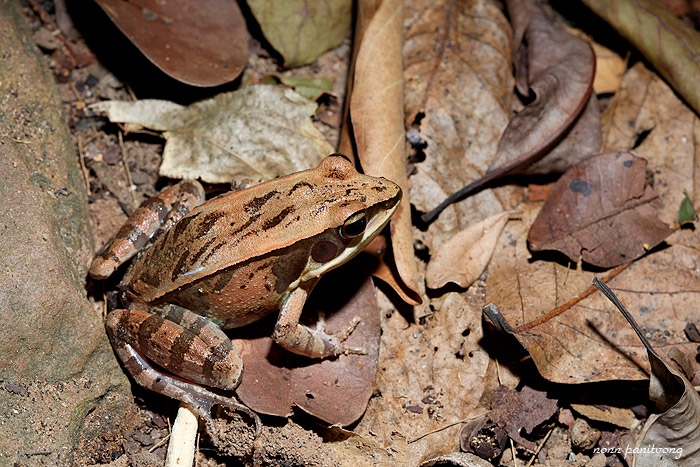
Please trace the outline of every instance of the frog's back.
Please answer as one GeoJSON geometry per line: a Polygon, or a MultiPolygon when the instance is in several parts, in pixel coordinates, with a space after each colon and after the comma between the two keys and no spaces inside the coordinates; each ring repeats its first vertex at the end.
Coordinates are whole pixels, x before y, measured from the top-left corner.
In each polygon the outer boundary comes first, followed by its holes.
{"type": "Polygon", "coordinates": [[[286,247],[302,240],[319,234],[327,229],[340,226],[351,214],[395,196],[399,190],[395,184],[385,179],[362,175],[355,171],[351,163],[341,157],[328,157],[316,168],[266,182],[241,191],[228,193],[213,199],[195,209],[156,241],[133,266],[125,278],[129,289],[146,302],[151,302],[176,289],[251,259],[286,247]]]}

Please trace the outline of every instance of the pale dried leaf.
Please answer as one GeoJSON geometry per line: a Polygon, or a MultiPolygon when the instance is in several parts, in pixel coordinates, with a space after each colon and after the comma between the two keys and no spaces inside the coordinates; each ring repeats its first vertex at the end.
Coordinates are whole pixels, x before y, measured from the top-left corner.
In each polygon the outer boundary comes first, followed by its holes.
{"type": "Polygon", "coordinates": [[[259,24],[265,37],[283,58],[285,66],[292,67],[311,63],[324,52],[339,45],[346,37],[352,21],[352,0],[328,0],[311,2],[304,0],[286,0],[282,2],[274,0],[247,0],[248,5],[259,24]]]}
{"type": "Polygon", "coordinates": [[[423,324],[411,323],[380,293],[380,308],[389,315],[383,318],[379,370],[375,384],[375,394],[379,395],[371,399],[366,413],[354,431],[377,441],[386,446],[392,446],[398,457],[397,465],[418,465],[418,460],[429,458],[459,449],[458,436],[460,429],[459,424],[407,444],[404,440],[415,438],[454,422],[468,418],[478,411],[484,411],[479,405],[485,391],[497,384],[495,367],[491,367],[489,356],[480,343],[483,337],[479,310],[456,293],[449,293],[432,301],[438,312],[422,319],[423,324]]]}
{"type": "Polygon", "coordinates": [[[473,225],[462,231],[443,244],[431,258],[426,271],[426,280],[429,288],[440,288],[449,282],[453,282],[465,288],[472,284],[482,273],[488,264],[499,237],[508,219],[508,212],[502,212],[473,225]]]}
{"type": "Polygon", "coordinates": [[[411,304],[416,305],[422,301],[418,293],[417,267],[414,256],[409,193],[407,176],[404,137],[403,113],[402,58],[401,51],[403,32],[403,2],[399,0],[383,0],[367,24],[355,64],[353,91],[350,100],[350,114],[359,159],[364,172],[370,175],[386,177],[399,185],[403,192],[403,199],[391,222],[391,239],[396,267],[405,292],[413,299],[411,304]]]}
{"type": "Polygon", "coordinates": [[[310,119],[318,105],[283,86],[258,85],[245,87],[238,91],[220,94],[213,98],[184,107],[168,102],[151,100],[132,102],[111,101],[95,104],[93,108],[106,111],[113,122],[135,123],[164,132],[163,136],[167,139],[160,171],[160,175],[175,178],[200,179],[210,183],[227,183],[239,178],[262,180],[270,179],[316,166],[322,158],[333,152],[333,148],[315,127],[310,119]]]}

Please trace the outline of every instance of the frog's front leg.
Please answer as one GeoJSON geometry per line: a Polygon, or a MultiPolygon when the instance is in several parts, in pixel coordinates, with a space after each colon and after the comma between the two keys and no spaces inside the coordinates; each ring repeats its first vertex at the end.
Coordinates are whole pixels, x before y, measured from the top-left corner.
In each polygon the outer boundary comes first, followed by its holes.
{"type": "Polygon", "coordinates": [[[150,312],[137,309],[120,309],[110,312],[106,317],[105,326],[112,345],[127,370],[139,385],[189,404],[203,417],[211,418],[211,410],[214,405],[223,405],[246,413],[255,420],[257,434],[260,430],[260,421],[257,415],[234,398],[224,397],[197,385],[201,384],[233,391],[240,381],[243,364],[240,356],[228,337],[212,322],[181,307],[173,305],[165,305],[150,312]],[[155,368],[150,362],[156,363],[176,376],[170,376],[155,368]]]}
{"type": "Polygon", "coordinates": [[[343,354],[367,354],[366,349],[345,346],[344,342],[354,329],[361,321],[360,317],[355,317],[344,330],[336,334],[329,334],[325,332],[324,326],[325,322],[321,319],[317,328],[313,330],[299,323],[300,317],[309,292],[304,287],[297,287],[287,298],[281,307],[272,337],[281,346],[297,354],[315,358],[331,357],[343,354]]]}
{"type": "Polygon", "coordinates": [[[191,180],[184,180],[143,202],[132,214],[118,232],[94,259],[89,271],[91,276],[97,279],[104,279],[110,276],[118,267],[136,254],[155,234],[161,228],[167,230],[195,207],[203,203],[205,199],[204,190],[199,182],[191,180]]]}

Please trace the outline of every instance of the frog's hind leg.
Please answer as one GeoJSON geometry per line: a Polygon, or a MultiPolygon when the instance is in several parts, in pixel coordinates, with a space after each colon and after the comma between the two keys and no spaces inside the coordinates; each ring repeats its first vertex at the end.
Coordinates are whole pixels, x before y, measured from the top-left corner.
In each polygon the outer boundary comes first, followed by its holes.
{"type": "Polygon", "coordinates": [[[140,310],[118,309],[109,313],[105,321],[107,332],[114,349],[126,369],[139,385],[189,404],[202,416],[210,419],[212,406],[221,405],[247,413],[256,422],[256,433],[260,432],[261,422],[255,413],[232,397],[224,397],[198,385],[202,384],[232,391],[239,383],[242,370],[242,360],[230,340],[215,324],[183,308],[171,304],[155,309],[156,313],[140,310]],[[151,363],[155,363],[174,374],[167,374],[151,363]]]}
{"type": "Polygon", "coordinates": [[[118,267],[136,254],[160,229],[167,230],[195,207],[203,203],[205,199],[204,190],[199,182],[191,180],[184,180],[143,202],[132,214],[116,235],[103,248],[94,259],[89,271],[91,276],[97,279],[104,279],[110,276],[118,267]]]}

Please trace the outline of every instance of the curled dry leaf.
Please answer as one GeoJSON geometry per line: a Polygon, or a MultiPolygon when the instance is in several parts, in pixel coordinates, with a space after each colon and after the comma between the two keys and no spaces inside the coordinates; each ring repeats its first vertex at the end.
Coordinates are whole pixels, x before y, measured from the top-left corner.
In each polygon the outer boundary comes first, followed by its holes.
{"type": "Polygon", "coordinates": [[[508,219],[508,212],[502,212],[469,227],[442,244],[429,263],[426,272],[426,281],[429,288],[440,288],[449,282],[453,282],[465,288],[472,284],[482,273],[488,264],[499,237],[508,219]]]}
{"type": "Polygon", "coordinates": [[[135,123],[163,132],[167,140],[160,169],[160,175],[175,178],[201,179],[210,183],[227,183],[240,178],[266,180],[313,167],[324,157],[333,152],[333,148],[314,126],[310,118],[318,105],[283,86],[257,85],[245,87],[238,91],[220,94],[213,98],[184,107],[164,101],[148,100],[133,102],[111,101],[94,104],[92,108],[107,112],[109,119],[116,122],[135,123]]]}
{"type": "Polygon", "coordinates": [[[426,222],[431,222],[446,206],[478,190],[490,182],[509,173],[521,171],[546,154],[572,127],[577,120],[583,127],[571,135],[580,143],[572,143],[570,147],[576,149],[569,154],[562,164],[562,154],[553,155],[554,162],[544,162],[538,167],[537,172],[562,170],[563,166],[571,166],[597,150],[600,143],[600,131],[595,102],[587,106],[591,98],[595,66],[595,57],[589,44],[583,40],[553,26],[534,2],[509,1],[508,6],[514,26],[513,41],[521,41],[513,45],[513,60],[516,71],[516,82],[521,93],[527,96],[532,94],[536,98],[512,119],[503,133],[494,158],[483,175],[448,197],[437,207],[421,217],[426,222]],[[583,119],[578,118],[588,106],[590,115],[583,119]]]}
{"type": "Polygon", "coordinates": [[[696,466],[700,460],[700,439],[697,435],[700,430],[700,397],[691,383],[678,371],[668,364],[664,360],[655,350],[638,324],[610,288],[596,277],[593,283],[618,309],[634,330],[646,349],[651,368],[649,395],[662,413],[651,415],[645,424],[633,452],[632,467],[681,466],[696,466]]]}
{"type": "Polygon", "coordinates": [[[651,203],[658,197],[646,181],[646,160],[624,152],[610,152],[599,155],[572,168],[555,183],[541,211],[530,229],[528,240],[532,251],[555,250],[562,252],[575,262],[581,258],[592,265],[608,268],[637,259],[666,238],[673,230],[659,220],[651,203]]]}
{"type": "Polygon", "coordinates": [[[355,63],[352,92],[350,99],[350,117],[358,155],[362,167],[367,174],[386,177],[399,185],[403,192],[403,199],[391,222],[392,249],[399,278],[395,283],[402,283],[401,296],[410,297],[409,304],[416,305],[421,303],[418,286],[417,267],[414,256],[409,192],[406,169],[402,74],[403,2],[399,0],[384,0],[378,6],[365,2],[360,2],[358,16],[362,18],[364,31],[355,63]]]}
{"type": "Polygon", "coordinates": [[[312,295],[303,315],[309,319],[304,323],[310,326],[317,321],[319,311],[327,311],[327,330],[332,333],[344,329],[356,315],[363,320],[347,339],[348,345],[365,348],[367,355],[342,355],[335,359],[314,360],[293,354],[276,345],[270,337],[275,322],[268,320],[253,328],[260,331],[259,337],[250,337],[250,327],[237,338],[235,332],[233,342],[239,350],[244,362],[244,372],[237,393],[242,402],[257,412],[285,417],[290,416],[294,405],[328,423],[345,426],[354,422],[363,414],[373,390],[379,352],[380,324],[375,292],[371,281],[362,270],[353,269],[352,264],[325,276],[312,295]]]}
{"type": "Polygon", "coordinates": [[[165,2],[142,0],[131,1],[115,0],[95,0],[117,26],[149,60],[168,75],[187,84],[198,86],[215,86],[231,81],[236,78],[247,64],[248,54],[248,34],[245,22],[237,3],[227,0],[172,0],[165,2]]]}
{"type": "Polygon", "coordinates": [[[351,25],[352,15],[352,0],[334,0],[311,2],[304,0],[288,0],[281,2],[274,0],[248,0],[247,3],[267,40],[281,55],[287,68],[311,63],[324,52],[341,44],[346,37],[351,25]]]}
{"type": "Polygon", "coordinates": [[[584,4],[605,20],[642,53],[671,85],[696,111],[700,113],[700,89],[697,85],[697,78],[700,73],[700,34],[679,20],[659,2],[654,0],[620,0],[612,2],[607,0],[583,0],[584,4]]]}

